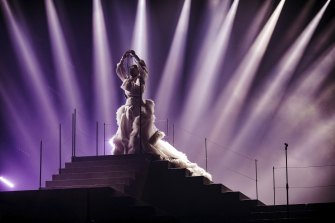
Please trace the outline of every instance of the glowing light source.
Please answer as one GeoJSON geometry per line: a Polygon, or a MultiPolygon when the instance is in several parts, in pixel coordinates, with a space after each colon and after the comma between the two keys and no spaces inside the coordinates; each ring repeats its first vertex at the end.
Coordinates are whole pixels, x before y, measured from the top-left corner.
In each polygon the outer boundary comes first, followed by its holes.
{"type": "Polygon", "coordinates": [[[4,177],[2,176],[0,176],[0,181],[6,185],[6,186],[10,188],[14,188],[16,186],[14,184],[4,177]]]}

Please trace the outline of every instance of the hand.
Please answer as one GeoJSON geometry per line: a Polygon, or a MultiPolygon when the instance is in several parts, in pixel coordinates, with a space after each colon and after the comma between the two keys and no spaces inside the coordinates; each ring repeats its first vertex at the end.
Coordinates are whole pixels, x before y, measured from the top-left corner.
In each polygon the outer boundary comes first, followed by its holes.
{"type": "Polygon", "coordinates": [[[135,51],[133,50],[129,50],[125,52],[125,55],[133,55],[131,54],[135,55],[135,51]]]}
{"type": "Polygon", "coordinates": [[[145,60],[140,60],[139,63],[141,67],[146,67],[146,65],[144,61],[145,60]]]}
{"type": "Polygon", "coordinates": [[[129,53],[127,50],[123,55],[121,59],[126,59],[124,58],[128,57],[129,53]]]}

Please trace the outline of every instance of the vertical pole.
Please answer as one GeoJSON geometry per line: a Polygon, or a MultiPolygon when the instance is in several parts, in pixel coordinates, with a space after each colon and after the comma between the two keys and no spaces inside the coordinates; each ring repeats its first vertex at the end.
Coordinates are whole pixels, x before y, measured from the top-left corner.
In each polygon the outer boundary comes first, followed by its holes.
{"type": "Polygon", "coordinates": [[[96,125],[96,156],[98,156],[98,125],[99,125],[97,120],[96,125]]]}
{"type": "Polygon", "coordinates": [[[42,182],[41,184],[42,180],[42,139],[40,142],[40,162],[39,177],[39,191],[42,187],[41,186],[42,182]]]}
{"type": "Polygon", "coordinates": [[[258,183],[257,168],[257,161],[255,158],[255,166],[256,180],[256,198],[258,201],[258,183]]]}
{"type": "Polygon", "coordinates": [[[76,124],[77,122],[76,121],[77,113],[75,108],[74,113],[74,158],[76,155],[76,124]]]}
{"type": "Polygon", "coordinates": [[[59,173],[61,173],[61,156],[62,158],[61,149],[61,143],[62,145],[61,136],[61,124],[59,124],[59,173]]]}
{"type": "Polygon", "coordinates": [[[166,127],[166,134],[168,137],[169,129],[169,122],[167,118],[166,127]]]}
{"type": "Polygon", "coordinates": [[[288,189],[289,191],[288,178],[288,174],[287,159],[287,151],[288,145],[289,144],[285,143],[285,149],[286,165],[286,190],[287,206],[287,218],[289,218],[289,194],[288,189]]]}
{"type": "Polygon", "coordinates": [[[72,120],[71,118],[72,124],[72,131],[71,134],[72,132],[71,141],[72,145],[71,146],[72,157],[74,157],[74,113],[72,113],[72,120]]]}
{"type": "Polygon", "coordinates": [[[207,150],[207,138],[205,138],[205,155],[206,167],[206,171],[208,171],[208,163],[207,150]]]}
{"type": "Polygon", "coordinates": [[[105,145],[106,141],[105,138],[106,140],[105,134],[106,130],[105,132],[106,128],[106,124],[104,122],[104,140],[103,138],[104,142],[103,146],[104,152],[104,156],[105,154],[105,145]]]}
{"type": "Polygon", "coordinates": [[[274,206],[275,204],[275,168],[273,165],[273,185],[274,199],[274,206]]]}
{"type": "Polygon", "coordinates": [[[143,96],[142,95],[142,80],[140,77],[140,102],[139,111],[140,109],[139,118],[139,138],[140,154],[142,154],[142,114],[141,110],[142,111],[141,107],[142,107],[143,96]]]}
{"type": "Polygon", "coordinates": [[[174,135],[175,129],[174,131],[175,127],[174,129],[174,124],[172,124],[172,144],[174,147],[174,135]]]}

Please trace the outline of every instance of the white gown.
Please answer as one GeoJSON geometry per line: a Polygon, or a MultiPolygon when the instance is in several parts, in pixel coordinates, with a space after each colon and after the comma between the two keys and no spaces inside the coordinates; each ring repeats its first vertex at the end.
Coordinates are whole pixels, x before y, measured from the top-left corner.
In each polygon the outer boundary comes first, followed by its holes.
{"type": "MultiPolygon", "coordinates": [[[[165,133],[157,129],[155,125],[154,105],[154,101],[149,99],[143,100],[141,99],[145,86],[144,84],[140,85],[140,78],[132,78],[127,75],[123,67],[123,59],[117,66],[117,74],[123,82],[121,86],[127,97],[126,103],[119,108],[116,113],[116,117],[118,129],[112,140],[112,145],[113,149],[112,154],[116,155],[125,154],[149,153],[158,155],[163,160],[167,160],[173,163],[178,167],[190,170],[192,176],[203,176],[212,181],[212,176],[202,168],[195,163],[190,162],[185,154],[179,151],[166,141],[164,139],[165,133]],[[142,145],[142,150],[141,152],[140,142],[142,145]],[[140,129],[140,119],[141,121],[141,132],[140,129]],[[140,108],[141,110],[141,118],[140,115],[140,108]],[[141,141],[140,138],[140,132],[141,134],[141,141]]],[[[141,74],[144,81],[147,75],[146,73],[145,74],[141,74]]]]}

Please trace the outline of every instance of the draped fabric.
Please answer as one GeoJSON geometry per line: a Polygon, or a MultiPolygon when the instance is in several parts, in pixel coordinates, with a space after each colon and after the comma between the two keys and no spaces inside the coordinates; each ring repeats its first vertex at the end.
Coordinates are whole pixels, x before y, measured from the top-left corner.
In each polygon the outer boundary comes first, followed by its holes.
{"type": "Polygon", "coordinates": [[[204,176],[212,181],[211,175],[195,163],[190,162],[185,154],[179,151],[166,141],[164,139],[165,133],[161,131],[155,126],[154,101],[149,99],[142,101],[141,112],[141,117],[139,116],[140,108],[140,100],[136,100],[132,98],[128,98],[125,104],[120,107],[117,111],[116,116],[118,127],[118,129],[112,140],[114,144],[113,153],[114,155],[127,154],[136,154],[141,152],[146,153],[155,154],[159,156],[161,160],[167,160],[173,163],[178,167],[190,170],[192,176],[204,176]],[[140,130],[140,119],[141,121],[141,133],[140,130]],[[142,144],[142,152],[141,149],[140,144],[142,144]],[[141,141],[140,138],[140,132],[141,134],[141,141]]]}

